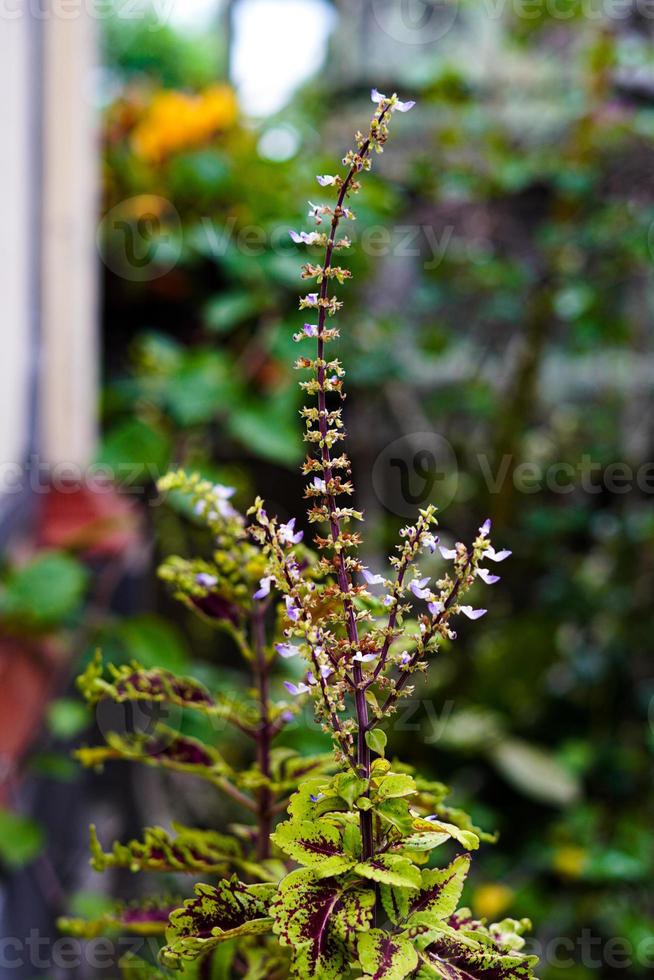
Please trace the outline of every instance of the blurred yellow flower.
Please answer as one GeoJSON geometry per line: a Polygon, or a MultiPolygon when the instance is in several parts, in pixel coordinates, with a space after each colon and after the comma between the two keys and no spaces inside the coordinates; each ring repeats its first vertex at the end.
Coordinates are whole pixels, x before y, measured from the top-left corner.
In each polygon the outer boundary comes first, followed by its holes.
{"type": "Polygon", "coordinates": [[[175,90],[162,90],[156,93],[132,132],[131,141],[135,154],[151,162],[158,162],[171,153],[201,145],[217,133],[233,126],[237,118],[237,103],[234,91],[228,85],[213,85],[196,94],[175,90]]]}
{"type": "Polygon", "coordinates": [[[484,884],[476,888],[473,895],[473,908],[476,916],[494,921],[502,917],[513,901],[514,893],[510,887],[500,884],[484,884]]]}
{"type": "Polygon", "coordinates": [[[553,859],[553,866],[555,871],[566,877],[577,878],[582,875],[587,859],[587,851],[582,847],[571,845],[559,846],[554,852],[553,859]]]}

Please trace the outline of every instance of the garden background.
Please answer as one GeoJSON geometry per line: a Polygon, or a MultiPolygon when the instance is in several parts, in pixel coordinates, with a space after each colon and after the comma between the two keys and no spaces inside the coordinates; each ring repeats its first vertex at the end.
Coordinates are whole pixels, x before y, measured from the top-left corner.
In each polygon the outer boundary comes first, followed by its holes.
{"type": "MultiPolygon", "coordinates": [[[[100,646],[109,660],[177,668],[228,690],[238,685],[230,643],[173,605],[155,572],[162,555],[188,552],[197,537],[191,515],[161,503],[154,482],[170,466],[183,466],[235,487],[242,508],[259,492],[282,518],[304,514],[297,378],[293,370],[300,255],[287,230],[304,226],[308,200],[320,199],[313,175],[330,171],[370,112],[370,86],[417,100],[417,109],[397,122],[393,155],[380,158],[360,200],[340,352],[348,371],[347,421],[359,500],[369,523],[367,564],[376,569],[414,508],[433,500],[441,509],[445,541],[467,539],[482,517],[493,518],[495,539],[513,550],[484,622],[441,660],[390,730],[390,747],[453,787],[453,799],[501,838],[481,853],[467,898],[477,915],[529,914],[544,958],[541,980],[647,976],[652,963],[654,683],[651,604],[654,582],[653,268],[654,264],[654,12],[644,4],[416,2],[289,0],[206,1],[128,14],[124,4],[96,21],[100,53],[93,77],[93,105],[101,135],[96,262],[101,284],[101,410],[94,476],[75,489],[63,478],[5,525],[0,610],[4,703],[0,726],[0,933],[7,937],[45,936],[44,963],[0,964],[0,978],[113,976],[112,970],[67,969],[48,960],[59,914],[100,910],[111,894],[128,897],[159,886],[121,874],[100,878],[88,869],[86,826],[93,820],[104,842],[171,820],[219,827],[234,816],[229,804],[162,773],[119,765],[83,775],[69,753],[118,721],[102,714],[91,720],[75,694],[74,676],[100,646]]],[[[287,737],[311,751],[325,744],[307,714],[287,737]]],[[[217,734],[236,761],[244,748],[226,730],[217,734]]]]}

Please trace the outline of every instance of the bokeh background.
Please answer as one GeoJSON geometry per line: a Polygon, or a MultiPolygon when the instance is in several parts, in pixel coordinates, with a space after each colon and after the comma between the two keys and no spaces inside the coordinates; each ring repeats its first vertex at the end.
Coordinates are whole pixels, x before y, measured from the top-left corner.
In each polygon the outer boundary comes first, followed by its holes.
{"type": "MultiPolygon", "coordinates": [[[[193,523],[159,502],[154,482],[170,465],[194,468],[236,487],[242,508],[259,492],[281,516],[303,515],[298,380],[292,369],[300,257],[286,230],[305,226],[307,201],[320,198],[314,174],[330,172],[370,113],[370,86],[418,100],[414,112],[394,119],[391,149],[378,160],[359,200],[340,346],[348,374],[347,421],[359,500],[367,515],[366,560],[377,569],[403,523],[428,499],[440,504],[443,541],[467,539],[485,517],[493,517],[496,541],[514,551],[488,601],[490,613],[439,658],[425,687],[391,728],[391,749],[452,786],[453,799],[501,839],[480,854],[467,899],[479,916],[530,915],[543,959],[541,980],[646,977],[654,962],[653,745],[654,447],[652,317],[654,310],[654,9],[644,3],[567,0],[551,3],[402,0],[196,0],[135,8],[116,2],[88,20],[86,103],[96,126],[94,196],[77,202],[93,232],[93,260],[61,270],[76,290],[81,276],[94,284],[97,315],[73,321],[75,332],[100,339],[90,367],[57,361],[55,347],[34,351],[70,390],[89,390],[63,428],[88,415],[89,449],[81,487],[54,450],[43,472],[43,492],[27,492],[4,516],[0,616],[0,933],[7,937],[46,936],[43,962],[0,963],[0,978],[113,976],[112,970],[70,969],[47,958],[58,914],[100,910],[111,895],[147,894],[161,883],[92,874],[87,865],[86,826],[93,819],[105,841],[172,818],[220,825],[232,815],[224,803],[152,771],[81,774],[69,753],[109,721],[89,718],[74,694],[74,677],[98,645],[107,658],[182,669],[227,688],[238,683],[231,649],[173,605],[155,576],[160,557],[196,546],[193,523]]],[[[309,751],[323,744],[308,718],[289,737],[309,751]]],[[[74,139],[62,157],[79,174],[74,139]]],[[[57,107],[64,130],[72,107],[57,107]]]]}

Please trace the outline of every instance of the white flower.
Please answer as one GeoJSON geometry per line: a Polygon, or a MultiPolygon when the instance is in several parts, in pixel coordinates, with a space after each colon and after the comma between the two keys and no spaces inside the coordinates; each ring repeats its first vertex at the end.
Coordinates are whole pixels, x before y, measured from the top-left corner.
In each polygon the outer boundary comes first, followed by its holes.
{"type": "Polygon", "coordinates": [[[463,613],[466,617],[472,620],[478,619],[485,615],[487,611],[486,609],[475,609],[469,605],[461,605],[458,610],[463,613]]]}
{"type": "Polygon", "coordinates": [[[312,232],[308,233],[303,231],[299,233],[293,230],[289,230],[289,234],[294,243],[311,245],[315,244],[321,240],[321,235],[317,232],[312,232]]]}
{"type": "Polygon", "coordinates": [[[385,580],[383,576],[379,574],[374,574],[369,571],[367,567],[363,567],[361,570],[364,578],[368,585],[375,585],[384,584],[385,580]]]}
{"type": "Polygon", "coordinates": [[[486,519],[479,529],[479,534],[484,537],[488,536],[490,532],[491,528],[491,519],[486,519]]]}
{"type": "Polygon", "coordinates": [[[325,480],[319,477],[315,476],[312,482],[312,487],[322,493],[326,493],[327,489],[325,480]]]}
{"type": "Polygon", "coordinates": [[[196,574],[196,583],[200,586],[206,588],[211,588],[217,584],[218,580],[216,576],[203,572],[196,574]]]}
{"type": "Polygon", "coordinates": [[[430,580],[429,576],[421,579],[414,579],[409,585],[409,589],[416,598],[423,599],[429,598],[431,594],[430,590],[426,587],[430,580]]]}
{"type": "Polygon", "coordinates": [[[334,185],[338,179],[334,176],[330,175],[317,175],[316,179],[322,187],[334,185]]]}
{"type": "Polygon", "coordinates": [[[378,658],[378,654],[374,653],[362,654],[360,651],[353,656],[352,660],[362,663],[366,663],[374,661],[378,658]]]}
{"type": "Polygon", "coordinates": [[[493,574],[486,569],[481,568],[477,568],[476,573],[480,579],[488,585],[494,584],[500,580],[500,576],[493,574]]]}
{"type": "Polygon", "coordinates": [[[498,552],[490,545],[484,552],[484,558],[487,558],[495,562],[500,562],[511,556],[512,552],[509,550],[502,550],[498,552]]]}
{"type": "Polygon", "coordinates": [[[439,550],[443,558],[447,560],[451,560],[456,559],[457,555],[456,549],[449,549],[441,545],[439,546],[439,550]]]}
{"type": "Polygon", "coordinates": [[[395,94],[391,99],[382,94],[375,88],[373,88],[371,94],[371,99],[374,103],[379,104],[383,102],[390,102],[391,111],[399,111],[403,113],[407,112],[415,106],[415,101],[410,101],[404,102],[398,99],[395,94]]]}

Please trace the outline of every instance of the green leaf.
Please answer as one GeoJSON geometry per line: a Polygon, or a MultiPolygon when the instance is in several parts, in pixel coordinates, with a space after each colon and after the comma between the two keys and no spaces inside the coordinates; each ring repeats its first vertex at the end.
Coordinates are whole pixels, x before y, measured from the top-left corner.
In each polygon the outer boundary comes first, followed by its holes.
{"type": "Polygon", "coordinates": [[[256,313],[261,307],[261,302],[250,293],[242,292],[234,292],[219,295],[209,301],[204,311],[206,328],[216,333],[226,333],[256,313]]]}
{"type": "Polygon", "coordinates": [[[390,921],[394,924],[398,924],[407,917],[412,893],[412,889],[398,888],[389,885],[381,884],[379,888],[382,905],[390,921]]]}
{"type": "Polygon", "coordinates": [[[0,596],[0,616],[25,623],[28,627],[39,630],[51,628],[60,624],[79,608],[87,584],[88,576],[85,567],[64,552],[50,551],[43,552],[26,566],[11,571],[6,580],[4,589],[0,596]]]}
{"type": "Polygon", "coordinates": [[[416,850],[429,850],[440,845],[448,839],[453,839],[460,843],[468,850],[476,850],[479,846],[479,837],[472,831],[462,829],[454,824],[442,821],[417,819],[414,823],[414,829],[417,831],[398,842],[398,846],[410,848],[416,850]]]}
{"type": "Polygon", "coordinates": [[[0,809],[0,861],[12,869],[18,869],[30,863],[41,852],[44,841],[44,836],[41,828],[35,821],[8,810],[0,809]]]}
{"type": "Polygon", "coordinates": [[[418,953],[407,939],[401,936],[392,936],[378,929],[374,929],[359,936],[358,945],[358,955],[365,976],[380,980],[403,980],[413,972],[418,964],[418,953]]]}
{"type": "Polygon", "coordinates": [[[210,350],[196,350],[186,354],[178,368],[168,381],[166,388],[167,402],[172,416],[180,425],[185,426],[211,421],[218,412],[230,409],[237,395],[233,368],[220,353],[210,350]]]}
{"type": "Polygon", "coordinates": [[[153,482],[168,468],[171,455],[171,442],[168,436],[137,418],[132,418],[118,424],[109,430],[102,444],[96,461],[103,466],[111,469],[113,478],[116,483],[153,482]]]}
{"type": "Polygon", "coordinates": [[[64,739],[71,739],[89,726],[89,714],[84,704],[80,701],[68,698],[61,698],[54,701],[48,706],[47,719],[50,730],[55,736],[64,739]]]}
{"type": "Polygon", "coordinates": [[[578,778],[564,767],[551,755],[539,748],[517,739],[506,738],[487,748],[488,753],[497,768],[512,785],[525,794],[537,800],[556,806],[568,807],[580,799],[581,789],[578,778]]]}
{"type": "Polygon", "coordinates": [[[227,418],[227,426],[230,434],[256,455],[287,467],[293,467],[302,456],[302,444],[294,421],[295,404],[276,403],[267,402],[242,404],[227,418]]]}
{"type": "Polygon", "coordinates": [[[178,673],[188,666],[188,652],[182,634],[176,626],[153,614],[144,614],[121,620],[116,630],[116,635],[124,646],[127,659],[137,661],[146,668],[160,668],[178,673]]]}
{"type": "Polygon", "coordinates": [[[423,965],[417,976],[423,980],[430,978],[441,978],[445,980],[534,980],[533,968],[537,961],[536,957],[504,952],[494,943],[491,937],[485,939],[483,928],[481,938],[477,940],[473,932],[462,933],[444,925],[437,929],[428,930],[421,935],[421,929],[410,930],[408,935],[422,951],[421,956],[423,965]]]}
{"type": "Polygon", "coordinates": [[[401,855],[385,854],[380,854],[371,859],[357,864],[354,871],[368,879],[389,885],[417,889],[421,884],[421,871],[410,861],[401,855]]]}
{"type": "Polygon", "coordinates": [[[386,733],[382,730],[378,728],[366,731],[365,736],[366,743],[371,750],[383,757],[385,752],[385,748],[387,743],[387,738],[386,733]]]}
{"type": "Polygon", "coordinates": [[[416,793],[416,785],[414,780],[410,775],[404,774],[394,774],[390,773],[382,778],[377,789],[377,795],[381,800],[404,797],[416,793]]]}
{"type": "Polygon", "coordinates": [[[273,842],[290,857],[302,864],[309,867],[321,877],[335,875],[347,870],[355,865],[355,859],[344,852],[340,831],[322,819],[314,822],[289,820],[280,824],[272,836],[273,842]]]}
{"type": "Polygon", "coordinates": [[[281,945],[293,948],[292,976],[312,980],[338,980],[347,974],[347,968],[352,959],[349,949],[357,934],[366,930],[371,920],[375,899],[374,891],[355,887],[334,878],[317,878],[310,869],[301,869],[286,876],[281,883],[272,910],[275,919],[274,930],[281,945]]]}
{"type": "Polygon", "coordinates": [[[255,870],[254,866],[243,860],[242,849],[237,839],[213,831],[193,829],[174,824],[174,836],[159,827],[145,828],[142,840],[132,840],[128,844],[114,843],[110,853],[103,852],[93,824],[90,829],[92,861],[91,865],[95,871],[102,872],[109,868],[127,868],[134,871],[190,872],[225,876],[231,866],[247,866],[247,870],[255,870]]]}
{"type": "Polygon", "coordinates": [[[80,938],[91,939],[103,935],[108,932],[117,933],[127,932],[142,936],[156,936],[164,934],[170,913],[174,910],[175,906],[171,901],[153,899],[140,903],[118,904],[110,911],[105,912],[96,918],[89,919],[75,918],[60,918],[56,925],[61,932],[80,938]]]}
{"type": "Polygon", "coordinates": [[[195,887],[196,897],[185,902],[183,906],[173,911],[170,916],[170,924],[166,932],[166,946],[162,949],[160,957],[163,964],[177,970],[185,960],[192,960],[207,953],[223,942],[237,938],[269,932],[273,921],[268,915],[268,903],[275,890],[272,885],[246,885],[234,876],[219,882],[216,887],[200,884],[195,887]]]}
{"type": "Polygon", "coordinates": [[[421,888],[419,894],[411,898],[409,912],[409,924],[436,925],[453,914],[457,907],[470,866],[470,856],[466,854],[458,857],[444,869],[426,869],[421,872],[421,888]]]}

